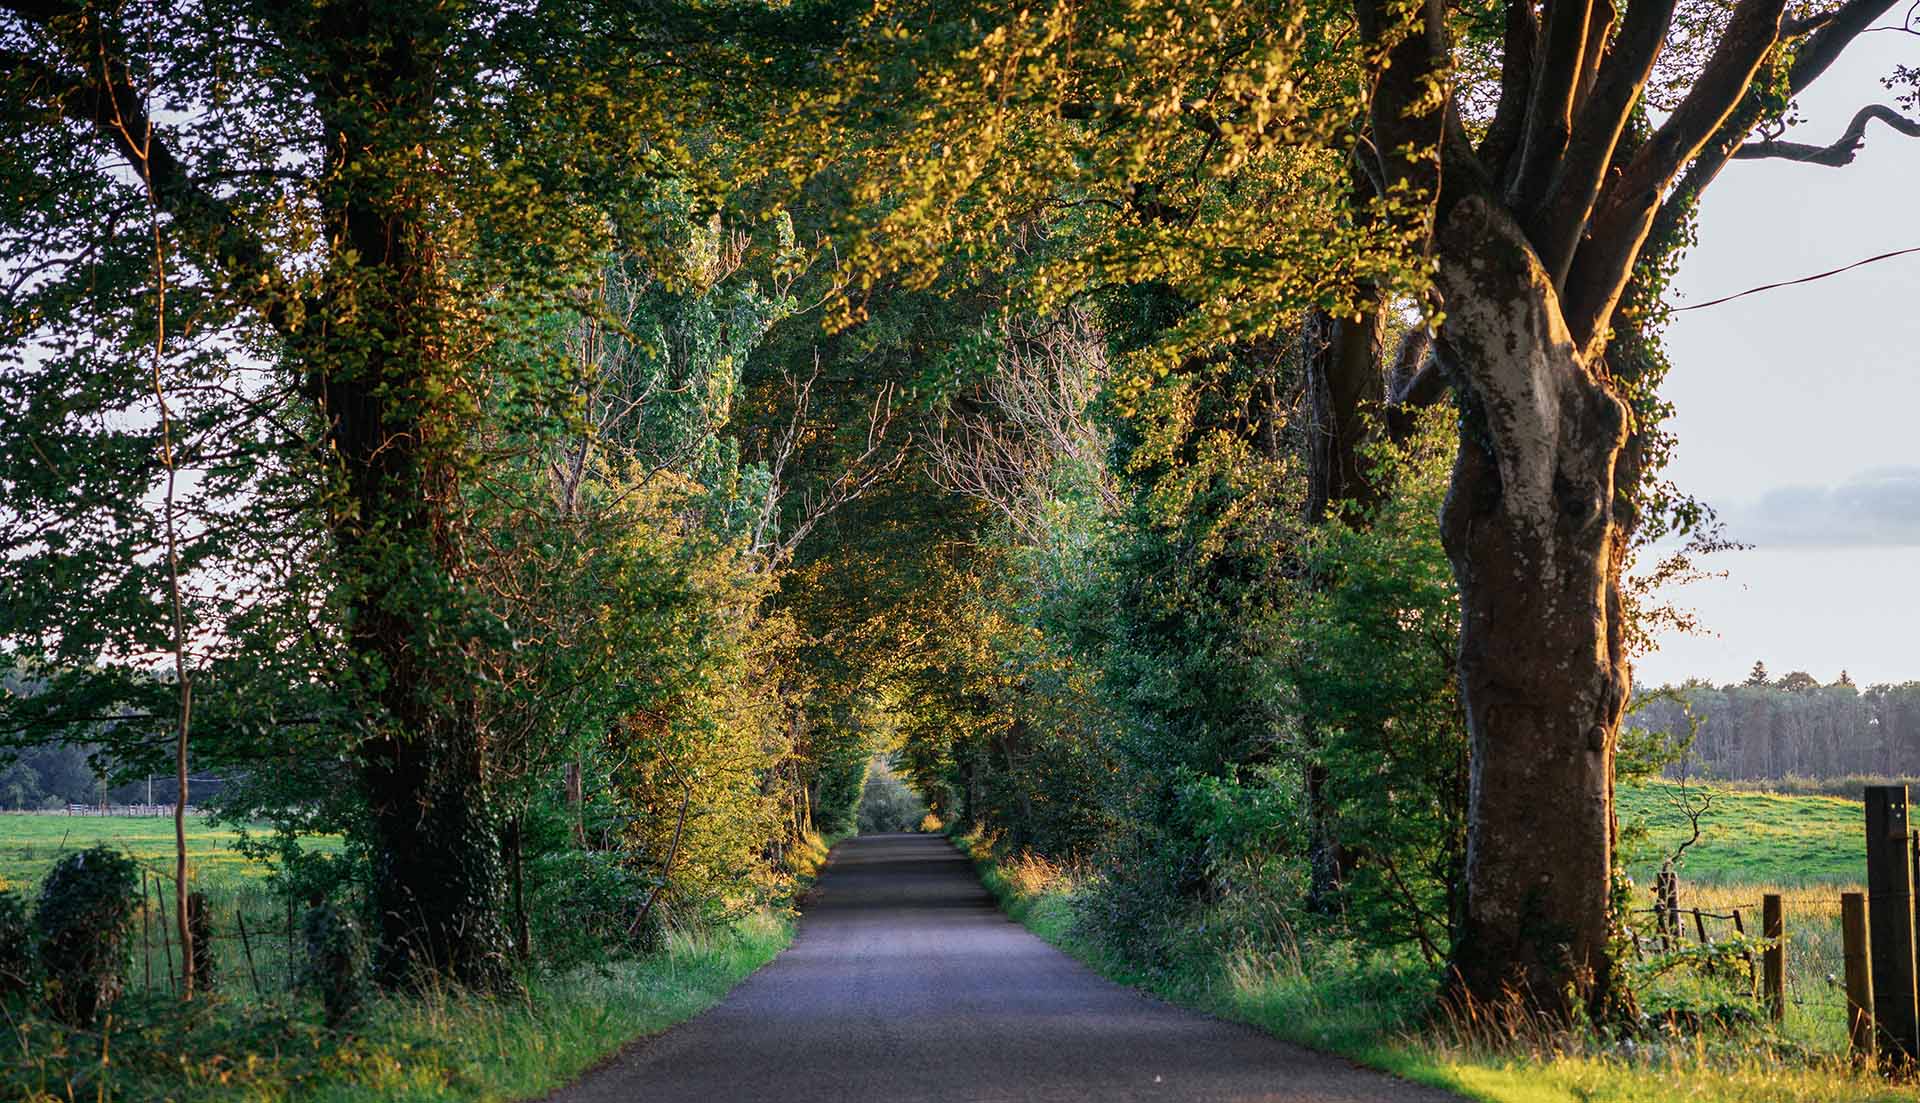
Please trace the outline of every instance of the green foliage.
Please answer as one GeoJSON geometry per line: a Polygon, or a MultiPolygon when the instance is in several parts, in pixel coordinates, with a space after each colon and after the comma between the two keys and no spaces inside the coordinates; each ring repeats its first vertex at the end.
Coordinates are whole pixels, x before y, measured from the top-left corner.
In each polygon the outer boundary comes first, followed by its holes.
{"type": "Polygon", "coordinates": [[[320,998],[324,1013],[324,1022],[332,1030],[346,1025],[364,1005],[368,994],[368,981],[365,942],[358,925],[350,915],[329,902],[308,909],[301,921],[305,955],[301,976],[302,985],[320,998]]]}
{"type": "Polygon", "coordinates": [[[98,846],[72,854],[58,862],[42,881],[33,920],[46,1001],[53,1014],[63,1022],[80,1027],[90,1026],[120,995],[126,985],[127,945],[137,906],[137,867],[131,859],[113,848],[98,846]]]}
{"type": "Polygon", "coordinates": [[[1356,281],[1415,285],[1424,279],[1393,220],[1332,218],[1347,189],[1336,137],[1360,108],[1360,56],[1343,20],[1311,6],[1198,2],[1169,5],[1118,3],[1044,5],[884,3],[861,15],[832,72],[833,92],[805,99],[786,143],[801,157],[852,176],[845,232],[854,273],[867,288],[894,277],[920,288],[955,269],[977,284],[1013,267],[1024,303],[1045,312],[1085,294],[1144,285],[1166,286],[1196,308],[1140,346],[1126,391],[1136,394],[1189,356],[1236,341],[1258,342],[1280,333],[1291,312],[1311,302],[1342,309],[1356,281]],[[1064,248],[1032,248],[1037,230],[1064,248]]]}
{"type": "Polygon", "coordinates": [[[1327,524],[1314,533],[1305,557],[1307,581],[1294,624],[1287,670],[1300,715],[1312,719],[1319,744],[1308,752],[1323,770],[1334,836],[1350,854],[1341,904],[1356,932],[1383,944],[1413,943],[1436,965],[1450,949],[1464,873],[1467,806],[1467,735],[1456,683],[1459,619],[1457,590],[1434,519],[1444,498],[1453,445],[1450,421],[1434,410],[1405,447],[1379,445],[1370,458],[1372,475],[1385,495],[1361,525],[1327,524]]]}
{"type": "Polygon", "coordinates": [[[0,1001],[23,995],[30,990],[36,977],[34,934],[25,897],[12,889],[0,889],[0,1001]]]}

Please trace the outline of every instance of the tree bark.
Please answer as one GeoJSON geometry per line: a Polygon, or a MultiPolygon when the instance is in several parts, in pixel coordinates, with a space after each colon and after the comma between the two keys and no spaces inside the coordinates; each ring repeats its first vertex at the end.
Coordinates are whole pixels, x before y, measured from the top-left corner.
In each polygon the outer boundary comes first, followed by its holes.
{"type": "Polygon", "coordinates": [[[583,768],[580,760],[576,759],[567,763],[565,769],[565,800],[575,845],[584,850],[587,842],[584,826],[584,791],[583,768]]]}
{"type": "Polygon", "coordinates": [[[1462,611],[1460,670],[1471,744],[1470,815],[1465,915],[1454,959],[1456,993],[1485,1001],[1515,992],[1537,1007],[1566,1013],[1576,1000],[1603,1007],[1612,997],[1611,916],[1613,753],[1629,685],[1617,585],[1619,562],[1614,513],[1616,464],[1626,437],[1626,410],[1574,345],[1549,276],[1513,219],[1489,201],[1475,196],[1455,205],[1439,228],[1439,285],[1445,300],[1441,350],[1465,390],[1461,443],[1442,519],[1444,540],[1460,590],[1462,611]]]}
{"type": "Polygon", "coordinates": [[[1302,357],[1306,371],[1311,414],[1308,435],[1309,484],[1307,510],[1309,522],[1317,524],[1328,519],[1329,508],[1338,508],[1343,519],[1352,524],[1375,497],[1375,489],[1365,471],[1361,448],[1370,437],[1369,408],[1377,415],[1386,398],[1382,373],[1384,309],[1377,300],[1359,319],[1337,318],[1315,309],[1303,323],[1302,357]]]}

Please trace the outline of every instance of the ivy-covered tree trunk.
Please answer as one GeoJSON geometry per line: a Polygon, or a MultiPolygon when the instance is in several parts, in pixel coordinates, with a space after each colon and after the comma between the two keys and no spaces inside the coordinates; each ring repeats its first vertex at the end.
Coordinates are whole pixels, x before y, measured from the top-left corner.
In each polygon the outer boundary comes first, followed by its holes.
{"type": "Polygon", "coordinates": [[[391,987],[427,971],[476,987],[493,987],[505,980],[509,946],[503,908],[507,895],[498,815],[490,800],[485,750],[462,647],[468,632],[459,585],[458,458],[463,446],[458,406],[464,365],[456,363],[443,275],[435,252],[430,206],[414,184],[433,170],[407,136],[430,131],[433,102],[435,19],[367,9],[347,14],[316,86],[325,129],[341,138],[329,151],[329,178],[339,181],[323,220],[332,255],[324,318],[305,353],[339,468],[341,494],[329,520],[349,600],[348,638],[362,689],[375,704],[356,752],[374,829],[374,886],[380,980],[391,987]]]}
{"type": "Polygon", "coordinates": [[[1731,157],[1778,155],[1780,143],[1749,140],[1756,126],[1820,75],[1845,46],[1891,6],[1890,0],[1847,0],[1819,19],[1785,19],[1785,0],[1736,0],[1697,56],[1678,65],[1685,90],[1659,124],[1642,135],[1634,120],[1677,18],[1674,0],[1617,6],[1586,0],[1504,5],[1495,109],[1477,137],[1468,134],[1448,86],[1459,55],[1447,7],[1435,0],[1412,6],[1355,0],[1360,36],[1381,53],[1369,113],[1372,160],[1364,162],[1382,198],[1394,197],[1395,218],[1432,258],[1443,314],[1438,351],[1461,401],[1462,440],[1442,527],[1462,601],[1461,677],[1472,745],[1466,912],[1454,955],[1457,994],[1490,1001],[1518,990],[1537,1009],[1564,1013],[1583,988],[1587,1009],[1603,1016],[1625,1008],[1611,962],[1614,743],[1629,685],[1620,579],[1638,491],[1621,480],[1646,476],[1637,452],[1624,457],[1630,421],[1617,389],[1657,417],[1634,367],[1621,388],[1605,364],[1616,312],[1656,224],[1689,207],[1731,157]],[[1769,59],[1792,61],[1763,78],[1769,59]]]}
{"type": "Polygon", "coordinates": [[[1443,518],[1444,539],[1460,589],[1462,616],[1460,671],[1471,742],[1470,818],[1466,913],[1453,961],[1464,990],[1481,996],[1514,988],[1542,1007],[1566,1010],[1569,996],[1603,1005],[1614,982],[1609,895],[1614,838],[1612,757],[1629,686],[1618,586],[1620,559],[1614,519],[1616,463],[1626,438],[1625,409],[1573,345],[1550,280],[1517,225],[1494,205],[1475,197],[1456,206],[1439,232],[1440,284],[1448,305],[1441,335],[1443,351],[1466,391],[1461,445],[1443,518]]]}

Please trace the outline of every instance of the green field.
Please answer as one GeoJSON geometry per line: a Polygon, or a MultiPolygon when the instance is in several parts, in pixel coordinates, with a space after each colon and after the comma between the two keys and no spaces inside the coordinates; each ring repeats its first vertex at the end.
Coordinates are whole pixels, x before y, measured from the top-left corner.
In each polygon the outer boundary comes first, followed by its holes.
{"type": "MultiPolygon", "coordinates": [[[[1704,885],[1855,885],[1865,880],[1863,809],[1860,801],[1823,796],[1794,796],[1694,785],[1694,796],[1711,792],[1712,804],[1702,818],[1702,840],[1687,850],[1680,871],[1683,882],[1704,885]]],[[[1640,885],[1650,885],[1662,858],[1691,834],[1686,818],[1674,804],[1680,788],[1667,782],[1620,788],[1619,813],[1622,828],[1645,827],[1648,838],[1637,843],[1629,839],[1628,870],[1640,885]]]]}
{"type": "MultiPolygon", "coordinates": [[[[103,843],[128,852],[148,871],[171,878],[174,866],[174,830],[171,818],[69,816],[58,813],[0,814],[0,888],[35,885],[62,855],[103,843]]],[[[217,827],[198,817],[188,823],[188,844],[197,882],[208,888],[238,887],[265,878],[266,867],[250,861],[234,846],[241,833],[230,827],[217,827]]],[[[338,849],[338,840],[318,837],[309,844],[320,850],[338,849]]]]}

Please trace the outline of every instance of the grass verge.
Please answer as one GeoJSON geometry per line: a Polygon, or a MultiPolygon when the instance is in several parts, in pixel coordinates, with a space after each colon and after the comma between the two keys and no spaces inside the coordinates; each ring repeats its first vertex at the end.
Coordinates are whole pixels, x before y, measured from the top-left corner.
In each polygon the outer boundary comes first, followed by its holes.
{"type": "MultiPolygon", "coordinates": [[[[722,928],[672,933],[658,954],[528,978],[516,996],[489,998],[451,990],[382,995],[344,1032],[323,1027],[315,1000],[291,989],[203,999],[183,1008],[156,985],[123,998],[98,1032],[67,1030],[0,1002],[0,1099],[39,1103],[75,1100],[200,1103],[496,1103],[538,1098],[575,1079],[636,1039],[658,1032],[706,1010],[789,944],[795,931],[790,909],[776,901],[722,928]]],[[[787,856],[796,892],[809,885],[825,862],[830,844],[811,837],[787,856]]]]}
{"type": "Polygon", "coordinates": [[[1113,981],[1141,988],[1174,1003],[1252,1025],[1289,1041],[1328,1051],[1406,1079],[1490,1103],[1867,1103],[1920,1100],[1920,1090],[1854,1071],[1843,1058],[1757,1027],[1620,1044],[1560,1031],[1493,1043],[1473,1040],[1473,1030],[1435,1029],[1422,1018],[1427,996],[1427,979],[1387,956],[1362,954],[1343,944],[1282,956],[1233,955],[1208,961],[1186,961],[1152,973],[1130,966],[1076,929],[1075,879],[1041,861],[997,856],[977,838],[954,839],[973,859],[985,884],[1015,921],[1113,981]]]}
{"type": "Polygon", "coordinates": [[[184,1009],[155,995],[123,1001],[100,1034],[56,1030],[41,1020],[13,1019],[0,1045],[0,1095],[36,1103],[81,1098],[103,1100],[256,1101],[496,1103],[539,1097],[574,1079],[634,1039],[665,1029],[704,1010],[789,944],[793,924],[770,911],[760,911],[723,930],[672,936],[665,951],[650,958],[532,979],[515,999],[495,999],[441,992],[379,998],[350,1032],[334,1033],[320,1025],[315,1009],[296,998],[243,1009],[211,999],[184,1009]]]}

